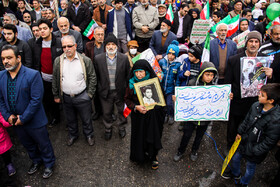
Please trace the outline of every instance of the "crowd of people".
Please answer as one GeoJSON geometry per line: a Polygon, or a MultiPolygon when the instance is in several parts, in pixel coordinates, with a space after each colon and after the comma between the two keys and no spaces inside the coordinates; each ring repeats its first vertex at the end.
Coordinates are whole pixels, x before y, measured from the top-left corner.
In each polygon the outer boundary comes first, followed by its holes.
{"type": "MultiPolygon", "coordinates": [[[[198,0],[182,0],[178,3],[171,0],[162,1],[158,0],[71,0],[61,0],[57,3],[50,1],[47,5],[39,0],[2,0],[0,6],[0,45],[0,83],[0,139],[0,153],[8,170],[9,177],[17,173],[12,163],[10,150],[12,143],[5,128],[12,126],[32,161],[28,174],[34,174],[42,164],[45,168],[43,178],[47,179],[52,175],[55,157],[51,142],[48,136],[47,126],[50,128],[60,123],[60,108],[62,107],[65,115],[68,133],[67,145],[72,146],[79,137],[78,114],[80,117],[86,142],[92,147],[95,143],[93,121],[101,117],[104,125],[104,139],[108,141],[112,138],[112,126],[117,125],[119,137],[123,139],[126,135],[127,118],[122,114],[126,105],[131,111],[131,137],[130,160],[141,163],[147,161],[152,161],[152,170],[159,167],[157,155],[162,146],[161,138],[164,124],[174,125],[175,86],[203,86],[221,84],[231,84],[229,120],[227,126],[227,149],[224,154],[226,155],[236,139],[242,138],[240,146],[233,158],[231,170],[227,169],[222,177],[226,179],[240,179],[237,185],[247,186],[253,177],[257,164],[261,163],[280,138],[279,100],[280,84],[280,25],[268,26],[271,21],[267,15],[266,9],[272,3],[279,3],[278,1],[260,0],[210,0],[210,26],[216,26],[217,37],[212,37],[210,43],[210,54],[209,61],[202,61],[204,44],[190,43],[192,28],[195,20],[200,19],[200,15],[207,2],[198,0]],[[241,98],[240,81],[240,57],[262,57],[272,55],[273,61],[270,67],[262,68],[269,84],[262,86],[258,97],[241,98]],[[149,87],[145,88],[144,98],[146,103],[157,105],[151,111],[139,103],[134,84],[157,77],[156,73],[147,60],[143,59],[134,62],[133,58],[150,48],[162,71],[163,77],[160,84],[167,107],[158,106],[151,96],[153,90],[149,87]],[[229,14],[231,18],[240,15],[239,28],[232,36],[226,37],[229,30],[227,23],[218,23],[229,14]],[[248,31],[243,48],[237,48],[236,36],[248,31]],[[246,171],[241,179],[240,161],[243,156],[247,160],[246,171]],[[95,24],[93,38],[86,38],[90,22],[95,24]]],[[[198,159],[198,150],[204,134],[210,122],[193,121],[180,123],[178,129],[183,131],[181,142],[173,159],[176,163],[182,158],[194,130],[197,130],[190,157],[193,162],[198,159]]],[[[273,184],[279,184],[280,168],[273,184]]],[[[276,157],[280,163],[280,148],[276,157]]]]}

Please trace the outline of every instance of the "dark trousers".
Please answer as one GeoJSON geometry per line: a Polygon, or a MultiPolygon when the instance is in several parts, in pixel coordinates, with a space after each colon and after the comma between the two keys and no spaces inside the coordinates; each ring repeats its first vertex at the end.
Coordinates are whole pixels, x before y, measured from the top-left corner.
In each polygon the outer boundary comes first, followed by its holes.
{"type": "Polygon", "coordinates": [[[184,122],[183,135],[181,141],[179,149],[178,147],[178,152],[183,153],[185,152],[186,148],[194,130],[196,126],[197,126],[196,132],[196,136],[192,147],[192,151],[196,151],[198,150],[202,139],[204,134],[207,129],[208,125],[197,125],[195,124],[191,122],[184,122]]]}
{"type": "Polygon", "coordinates": [[[11,155],[9,150],[5,152],[6,153],[1,154],[1,156],[3,159],[5,166],[6,166],[11,163],[11,155]]]}
{"type": "Polygon", "coordinates": [[[241,123],[242,123],[246,116],[246,114],[242,115],[234,115],[230,113],[229,118],[229,119],[227,127],[227,149],[230,149],[235,140],[237,133],[238,128],[241,123]]]}
{"type": "Polygon", "coordinates": [[[52,91],[52,84],[51,82],[43,81],[44,89],[44,93],[43,102],[46,113],[50,114],[51,120],[54,119],[60,120],[60,115],[59,104],[54,102],[54,97],[52,91]]]}
{"type": "Polygon", "coordinates": [[[151,38],[141,38],[137,36],[135,36],[136,41],[137,41],[139,46],[138,51],[141,52],[142,52],[149,48],[149,46],[151,38]]]}
{"type": "Polygon", "coordinates": [[[63,105],[66,118],[67,122],[67,126],[69,131],[69,137],[73,137],[77,138],[79,136],[78,129],[78,120],[77,115],[78,113],[80,117],[82,122],[83,130],[83,134],[87,137],[92,137],[94,132],[93,129],[91,114],[92,114],[92,102],[86,91],[85,91],[80,94],[74,97],[70,97],[69,95],[64,94],[63,97],[63,105]]]}
{"type": "Polygon", "coordinates": [[[170,116],[174,117],[174,103],[172,99],[172,95],[174,94],[169,94],[167,95],[166,96],[166,100],[167,110],[167,114],[170,116]]]}
{"type": "Polygon", "coordinates": [[[120,100],[119,97],[120,97],[115,90],[113,91],[109,91],[109,93],[106,99],[105,99],[101,97],[100,98],[101,103],[103,112],[103,122],[105,126],[105,130],[108,132],[111,131],[112,126],[114,121],[112,117],[112,115],[114,112],[114,105],[116,105],[118,114],[118,126],[119,130],[124,130],[125,128],[125,124],[127,123],[127,119],[125,118],[123,114],[124,106],[124,101],[120,100]]]}
{"type": "Polygon", "coordinates": [[[45,126],[38,128],[33,129],[24,127],[24,125],[22,126],[15,126],[14,128],[17,135],[19,139],[22,144],[26,149],[32,162],[36,164],[43,162],[45,166],[45,167],[52,168],[55,162],[55,158],[53,149],[46,126],[45,126]]]}

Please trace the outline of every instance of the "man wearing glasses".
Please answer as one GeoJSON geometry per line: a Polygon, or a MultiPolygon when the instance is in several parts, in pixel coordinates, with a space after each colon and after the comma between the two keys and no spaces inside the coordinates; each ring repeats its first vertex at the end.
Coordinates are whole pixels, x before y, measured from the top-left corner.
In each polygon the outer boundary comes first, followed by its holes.
{"type": "Polygon", "coordinates": [[[59,57],[56,58],[54,63],[52,89],[54,97],[54,101],[57,103],[61,103],[63,101],[64,110],[68,128],[69,136],[67,143],[70,147],[79,136],[78,129],[78,122],[77,113],[80,117],[82,122],[83,132],[89,145],[91,146],[95,144],[93,133],[93,129],[91,116],[92,110],[92,99],[95,93],[97,81],[94,67],[91,60],[87,57],[77,52],[77,45],[75,39],[72,35],[66,35],[61,40],[64,53],[59,57]]]}
{"type": "Polygon", "coordinates": [[[180,43],[184,43],[188,40],[191,33],[191,28],[192,30],[191,23],[191,18],[188,14],[189,9],[189,5],[187,4],[182,4],[179,10],[180,11],[175,12],[174,14],[174,18],[171,30],[173,33],[177,35],[177,41],[180,43]]]}

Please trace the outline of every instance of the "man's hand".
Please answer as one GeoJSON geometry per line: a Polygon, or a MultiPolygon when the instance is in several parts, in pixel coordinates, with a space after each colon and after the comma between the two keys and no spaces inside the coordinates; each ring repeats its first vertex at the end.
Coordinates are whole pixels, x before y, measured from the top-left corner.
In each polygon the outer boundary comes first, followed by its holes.
{"type": "Polygon", "coordinates": [[[54,98],[54,102],[57,103],[61,103],[61,99],[59,98],[54,98]]]}
{"type": "Polygon", "coordinates": [[[147,26],[142,26],[142,32],[145,33],[149,32],[149,27],[147,26]]]}
{"type": "Polygon", "coordinates": [[[236,139],[237,140],[241,139],[241,135],[237,134],[236,139]]]}
{"type": "Polygon", "coordinates": [[[190,76],[190,71],[187,70],[184,74],[184,76],[190,76]]]}
{"type": "Polygon", "coordinates": [[[138,110],[140,113],[144,114],[148,111],[147,110],[144,106],[140,105],[136,105],[135,107],[137,111],[138,110]]]}
{"type": "Polygon", "coordinates": [[[264,67],[262,71],[266,73],[265,74],[269,80],[270,79],[272,78],[273,70],[273,69],[268,67],[264,67]]]}
{"type": "Polygon", "coordinates": [[[229,96],[230,100],[234,99],[233,98],[233,93],[230,93],[229,96]]]}
{"type": "Polygon", "coordinates": [[[172,98],[173,102],[176,102],[176,96],[174,95],[172,95],[172,98]]]}
{"type": "Polygon", "coordinates": [[[78,26],[74,26],[74,24],[72,27],[75,31],[80,32],[81,30],[78,26]]]}
{"type": "Polygon", "coordinates": [[[158,61],[163,58],[162,55],[156,55],[156,57],[157,61],[158,61]]]}
{"type": "Polygon", "coordinates": [[[15,124],[15,126],[19,125],[23,125],[20,119],[20,116],[18,114],[17,117],[18,118],[15,124]]]}
{"type": "Polygon", "coordinates": [[[13,123],[13,119],[17,117],[13,114],[8,118],[8,123],[11,125],[15,125],[13,123]]]}

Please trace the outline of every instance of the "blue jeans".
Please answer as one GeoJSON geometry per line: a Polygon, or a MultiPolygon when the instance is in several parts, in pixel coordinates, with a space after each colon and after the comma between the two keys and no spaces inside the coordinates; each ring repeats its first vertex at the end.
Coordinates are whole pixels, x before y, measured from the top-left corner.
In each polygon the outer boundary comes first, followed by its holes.
{"type": "MultiPolygon", "coordinates": [[[[241,178],[240,183],[246,185],[249,183],[254,175],[256,166],[256,163],[248,161],[246,163],[246,171],[243,177],[241,178]]],[[[242,155],[237,151],[236,151],[232,159],[232,169],[231,167],[232,173],[233,175],[238,176],[240,175],[240,164],[242,157],[242,155]]]]}

